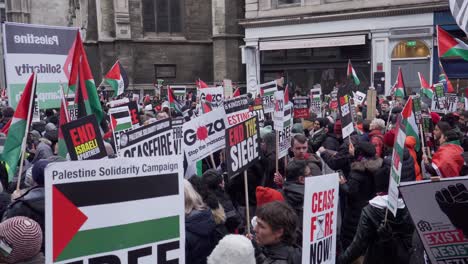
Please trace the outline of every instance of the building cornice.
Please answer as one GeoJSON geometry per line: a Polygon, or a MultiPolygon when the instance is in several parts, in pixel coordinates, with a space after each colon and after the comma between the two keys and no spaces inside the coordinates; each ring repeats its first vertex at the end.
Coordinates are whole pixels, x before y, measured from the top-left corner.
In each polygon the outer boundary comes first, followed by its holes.
{"type": "Polygon", "coordinates": [[[313,13],[296,15],[284,16],[265,17],[239,20],[239,24],[246,28],[263,27],[297,24],[314,23],[333,21],[367,18],[384,17],[391,16],[410,15],[426,13],[430,13],[436,11],[444,11],[449,10],[448,3],[428,3],[426,4],[409,5],[393,7],[383,7],[379,9],[372,8],[348,11],[344,11],[339,13],[333,13],[329,12],[325,13],[313,13]]]}

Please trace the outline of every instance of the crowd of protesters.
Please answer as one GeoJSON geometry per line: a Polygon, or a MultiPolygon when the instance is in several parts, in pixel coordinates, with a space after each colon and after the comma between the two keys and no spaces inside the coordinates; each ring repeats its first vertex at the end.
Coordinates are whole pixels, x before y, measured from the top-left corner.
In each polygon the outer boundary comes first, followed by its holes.
{"type": "MultiPolygon", "coordinates": [[[[249,202],[245,200],[244,178],[240,176],[228,178],[226,172],[225,159],[221,152],[214,153],[217,167],[210,167],[212,163],[203,162],[203,175],[189,177],[184,181],[186,242],[185,243],[186,263],[296,264],[301,262],[305,178],[336,172],[341,176],[337,180],[340,185],[337,234],[337,263],[352,263],[357,260],[366,263],[427,263],[419,238],[415,234],[414,225],[402,199],[399,199],[396,217],[389,213],[384,223],[387,206],[389,178],[396,133],[396,124],[406,98],[391,101],[384,99],[377,103],[376,118],[367,120],[365,105],[357,107],[355,131],[350,137],[342,138],[342,123],[338,115],[317,118],[314,112],[308,119],[294,119],[293,132],[289,154],[275,171],[276,149],[272,120],[267,119],[260,131],[260,160],[247,171],[249,202]],[[246,208],[250,209],[250,220],[246,216],[246,208]]],[[[41,121],[32,124],[28,137],[23,171],[19,171],[12,182],[8,182],[5,164],[0,164],[0,217],[0,242],[5,242],[11,249],[8,254],[0,254],[0,263],[44,263],[44,169],[48,164],[65,160],[57,155],[58,143],[58,111],[47,110],[41,121]],[[19,190],[16,190],[18,174],[22,175],[19,190]]],[[[416,138],[407,135],[402,163],[401,182],[427,179],[432,176],[449,177],[464,175],[468,172],[465,162],[468,157],[468,112],[462,109],[458,112],[442,115],[432,112],[423,102],[422,111],[432,117],[434,142],[426,152],[416,150],[416,138]]],[[[166,101],[155,101],[145,97],[140,105],[141,126],[176,115],[166,101]]],[[[116,156],[111,136],[107,138],[109,127],[105,120],[100,126],[106,142],[107,154],[111,157],[116,156]]],[[[12,117],[14,110],[5,106],[1,112],[0,127],[3,133],[9,132],[2,129],[12,117]]],[[[183,109],[188,120],[197,111],[195,102],[190,97],[183,109]]],[[[103,108],[106,112],[108,108],[103,102],[103,108]]]]}

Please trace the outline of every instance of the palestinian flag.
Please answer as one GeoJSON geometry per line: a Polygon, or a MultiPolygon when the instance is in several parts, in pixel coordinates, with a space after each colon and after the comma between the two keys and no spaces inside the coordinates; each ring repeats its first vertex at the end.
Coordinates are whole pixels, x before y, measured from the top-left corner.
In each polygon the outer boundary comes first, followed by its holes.
{"type": "Polygon", "coordinates": [[[432,99],[433,95],[433,91],[431,87],[427,82],[422,74],[423,73],[418,72],[418,75],[420,83],[420,93],[421,95],[430,99],[432,99]]]}
{"type": "Polygon", "coordinates": [[[99,124],[103,120],[104,114],[102,110],[100,101],[91,71],[83,45],[79,30],[72,48],[75,49],[69,54],[72,56],[71,61],[71,68],[69,80],[69,86],[71,90],[78,94],[76,97],[80,113],[87,115],[94,114],[96,117],[99,124]]]}
{"type": "Polygon", "coordinates": [[[174,196],[179,195],[178,174],[169,174],[133,177],[54,184],[51,191],[53,212],[52,217],[52,246],[51,253],[53,262],[64,262],[69,263],[71,259],[113,252],[179,238],[180,216],[180,207],[167,205],[174,204],[174,196]],[[122,211],[133,217],[122,217],[122,211]],[[123,190],[139,190],[137,191],[121,191],[123,190]]]}
{"type": "Polygon", "coordinates": [[[111,126],[114,132],[124,131],[132,128],[132,122],[128,107],[124,106],[126,107],[119,107],[111,109],[113,111],[110,111],[111,126]]]}
{"type": "Polygon", "coordinates": [[[404,98],[405,96],[405,88],[402,71],[399,67],[397,79],[395,84],[393,88],[392,89],[393,96],[398,97],[404,98]]]}
{"type": "Polygon", "coordinates": [[[440,61],[439,62],[439,67],[440,71],[439,76],[439,82],[443,84],[444,86],[444,91],[447,93],[454,93],[455,91],[455,90],[452,85],[446,74],[440,61]]]}
{"type": "Polygon", "coordinates": [[[2,128],[0,131],[0,133],[2,133],[6,135],[8,135],[9,130],[12,120],[11,118],[2,128]]]}
{"type": "MultiPolygon", "coordinates": [[[[37,76],[34,72],[30,77],[19,100],[17,107],[10,124],[9,130],[14,131],[14,133],[8,133],[5,143],[3,152],[0,159],[5,162],[5,166],[8,173],[8,181],[11,182],[16,172],[21,155],[23,139],[27,136],[25,131],[32,121],[28,120],[28,111],[33,111],[34,106],[29,104],[34,104],[34,100],[32,100],[36,93],[36,88],[37,76]]],[[[32,114],[31,112],[30,118],[32,118],[32,114]]]]}
{"type": "Polygon", "coordinates": [[[401,114],[402,116],[402,123],[404,127],[405,125],[406,136],[411,136],[415,138],[416,139],[416,143],[415,150],[419,152],[420,146],[420,139],[418,131],[419,131],[418,128],[413,110],[413,98],[410,96],[401,114]]]}
{"type": "Polygon", "coordinates": [[[113,96],[116,97],[125,92],[123,91],[128,88],[129,83],[128,79],[127,74],[120,62],[117,59],[117,61],[113,66],[110,71],[106,74],[104,80],[113,88],[114,94],[113,96]]]}
{"type": "Polygon", "coordinates": [[[289,103],[289,92],[288,85],[286,85],[284,92],[284,105],[290,104],[289,103]]]}
{"type": "Polygon", "coordinates": [[[360,85],[360,81],[353,67],[352,68],[351,60],[348,61],[347,71],[347,75],[348,79],[352,79],[354,83],[356,86],[360,85]]]}
{"type": "Polygon", "coordinates": [[[68,152],[66,144],[64,138],[62,130],[62,126],[70,121],[70,119],[68,111],[68,105],[67,100],[65,100],[62,90],[61,106],[60,111],[60,115],[58,133],[58,155],[64,158],[66,158],[66,156],[68,152]]]}
{"type": "Polygon", "coordinates": [[[241,88],[237,87],[234,92],[233,95],[233,99],[235,97],[239,97],[241,95],[240,90],[240,89],[241,88]]]}
{"type": "Polygon", "coordinates": [[[200,79],[199,78],[196,82],[196,86],[198,89],[209,88],[209,87],[205,82],[200,79]]]}
{"type": "Polygon", "coordinates": [[[439,56],[440,58],[449,57],[460,57],[468,61],[468,45],[461,40],[453,37],[439,26],[437,26],[437,30],[438,48],[439,56]]]}
{"type": "Polygon", "coordinates": [[[176,112],[182,114],[182,104],[179,102],[174,94],[173,90],[169,87],[168,88],[168,95],[169,103],[171,108],[175,109],[176,112]]]}

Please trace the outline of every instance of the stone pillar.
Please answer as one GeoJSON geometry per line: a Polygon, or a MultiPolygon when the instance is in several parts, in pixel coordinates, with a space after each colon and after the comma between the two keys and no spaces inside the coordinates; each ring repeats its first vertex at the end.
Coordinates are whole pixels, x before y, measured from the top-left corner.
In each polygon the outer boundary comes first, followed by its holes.
{"type": "Polygon", "coordinates": [[[246,91],[252,93],[255,97],[259,91],[257,91],[260,80],[260,67],[259,58],[258,41],[246,41],[246,45],[243,49],[243,55],[244,61],[246,68],[246,91]]]}
{"type": "Polygon", "coordinates": [[[7,0],[6,3],[6,11],[7,21],[11,22],[26,23],[30,23],[31,4],[31,0],[7,0]]]}
{"type": "Polygon", "coordinates": [[[230,79],[234,82],[239,82],[243,80],[241,65],[241,52],[240,47],[242,44],[243,33],[236,20],[243,16],[241,9],[242,6],[241,1],[223,0],[212,0],[212,5],[213,57],[214,82],[219,82],[225,79],[230,79]]]}
{"type": "Polygon", "coordinates": [[[97,25],[98,27],[98,41],[113,41],[116,35],[115,29],[114,8],[114,0],[96,0],[97,25]]]}
{"type": "Polygon", "coordinates": [[[389,30],[382,30],[380,31],[372,31],[372,56],[371,60],[372,64],[371,77],[371,83],[373,83],[373,76],[374,72],[381,71],[385,72],[385,94],[388,94],[392,85],[393,85],[394,80],[391,80],[391,52],[389,49],[389,30]]]}

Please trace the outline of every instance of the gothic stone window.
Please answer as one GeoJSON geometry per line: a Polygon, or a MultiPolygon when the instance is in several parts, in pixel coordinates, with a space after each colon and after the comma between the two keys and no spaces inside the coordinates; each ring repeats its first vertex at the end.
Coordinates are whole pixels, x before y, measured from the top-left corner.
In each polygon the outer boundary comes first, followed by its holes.
{"type": "Polygon", "coordinates": [[[296,6],[301,5],[301,0],[272,0],[273,2],[273,6],[280,7],[296,6]]]}
{"type": "Polygon", "coordinates": [[[175,34],[182,33],[182,11],[183,5],[182,0],[142,0],[143,8],[143,27],[145,32],[155,32],[159,34],[175,34]]]}

